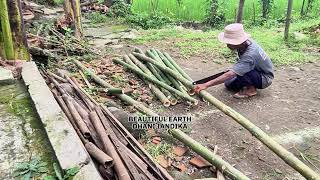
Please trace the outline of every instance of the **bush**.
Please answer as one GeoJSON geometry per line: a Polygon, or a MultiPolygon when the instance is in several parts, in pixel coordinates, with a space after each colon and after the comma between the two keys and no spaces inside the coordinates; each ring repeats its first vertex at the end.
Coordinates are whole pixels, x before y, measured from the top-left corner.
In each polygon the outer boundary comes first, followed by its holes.
{"type": "Polygon", "coordinates": [[[115,0],[113,3],[113,4],[110,9],[109,14],[110,16],[115,17],[125,17],[131,14],[131,4],[126,3],[124,0],[115,0]]]}
{"type": "Polygon", "coordinates": [[[219,4],[218,0],[207,0],[208,5],[209,3],[209,8],[207,10],[207,17],[204,22],[209,25],[212,26],[220,25],[225,22],[226,18],[225,19],[225,15],[219,8],[219,4]]]}
{"type": "Polygon", "coordinates": [[[144,29],[155,29],[160,28],[172,22],[172,20],[168,17],[161,14],[154,14],[150,15],[146,14],[132,14],[131,16],[127,16],[126,20],[127,22],[128,23],[134,26],[136,26],[140,27],[144,29]]]}
{"type": "Polygon", "coordinates": [[[100,12],[93,12],[89,13],[86,13],[84,14],[85,18],[89,20],[90,22],[94,24],[99,23],[103,23],[107,22],[108,18],[105,14],[101,14],[100,12]]]}

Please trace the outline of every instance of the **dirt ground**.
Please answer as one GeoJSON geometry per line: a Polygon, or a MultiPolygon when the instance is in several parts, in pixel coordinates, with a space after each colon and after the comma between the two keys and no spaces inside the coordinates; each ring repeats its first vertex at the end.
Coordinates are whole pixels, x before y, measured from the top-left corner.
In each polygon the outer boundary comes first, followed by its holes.
{"type": "MultiPolygon", "coordinates": [[[[320,62],[316,62],[296,67],[277,67],[275,73],[275,79],[272,86],[264,90],[259,90],[258,96],[245,100],[239,100],[232,97],[233,93],[226,90],[223,85],[207,89],[211,94],[249,119],[256,125],[272,137],[281,135],[279,141],[288,149],[296,155],[301,157],[300,153],[315,156],[320,156],[320,138],[319,134],[320,120],[320,90],[319,86],[320,68],[320,62]],[[300,131],[297,136],[301,136],[302,140],[298,140],[285,133],[300,131]]],[[[279,158],[261,143],[260,143],[247,131],[230,118],[219,111],[215,107],[204,105],[186,113],[191,114],[194,118],[191,126],[192,130],[190,136],[196,140],[206,144],[215,144],[219,146],[219,154],[230,163],[253,179],[282,179],[286,177],[290,179],[303,179],[279,158]]],[[[183,61],[176,57],[177,61],[194,80],[199,79],[218,72],[232,65],[229,64],[219,65],[209,62],[203,63],[194,58],[187,61],[183,61]]],[[[172,114],[177,114],[178,110],[176,108],[171,110],[172,114]]],[[[179,114],[185,114],[186,112],[180,109],[179,114]]],[[[319,167],[319,162],[312,162],[319,167]]],[[[312,167],[308,161],[308,165],[312,167]]]]}
{"type": "MultiPolygon", "coordinates": [[[[214,96],[246,117],[253,123],[279,142],[287,149],[301,159],[309,166],[320,173],[320,80],[320,60],[315,62],[297,66],[283,66],[275,68],[275,78],[272,85],[268,88],[263,90],[259,90],[258,95],[252,98],[244,100],[234,99],[232,96],[233,92],[228,92],[223,85],[209,88],[208,91],[214,96]]],[[[283,179],[304,179],[300,174],[295,171],[260,142],[241,126],[229,117],[211,105],[202,102],[196,107],[188,109],[184,103],[167,109],[161,114],[166,115],[189,115],[193,118],[190,126],[192,129],[189,135],[194,139],[206,146],[218,145],[219,148],[218,153],[225,160],[247,175],[250,179],[268,179],[272,180],[283,179]]],[[[228,63],[214,63],[222,60],[214,60],[212,56],[194,57],[186,59],[180,55],[178,50],[174,48],[172,42],[151,42],[138,46],[144,50],[151,48],[157,48],[168,52],[187,73],[195,80],[203,78],[221,71],[232,65],[228,63]]],[[[133,50],[132,46],[137,46],[126,42],[123,47],[112,51],[113,53],[122,55],[133,50]]]]}
{"type": "MultiPolygon", "coordinates": [[[[287,149],[301,159],[312,168],[320,173],[319,169],[320,165],[320,98],[320,61],[298,66],[275,67],[275,78],[272,85],[268,88],[263,90],[259,90],[258,95],[252,98],[244,100],[234,99],[232,96],[233,92],[227,91],[223,85],[209,88],[208,91],[214,96],[246,117],[253,123],[259,127],[268,134],[273,137],[287,149]]],[[[219,148],[218,153],[222,158],[253,179],[305,179],[295,171],[260,142],[241,126],[232,119],[211,105],[203,103],[196,107],[189,110],[184,104],[168,108],[163,114],[170,115],[189,115],[193,117],[191,126],[192,130],[189,135],[196,140],[207,146],[218,145],[219,148]]],[[[218,64],[208,59],[205,63],[198,57],[194,57],[187,59],[182,57],[175,51],[165,46],[163,48],[158,44],[155,46],[161,50],[166,49],[174,58],[183,69],[195,80],[217,73],[233,65],[231,64],[218,64]]],[[[139,46],[146,49],[151,47],[139,46]]],[[[123,50],[127,52],[128,48],[123,50]]]]}

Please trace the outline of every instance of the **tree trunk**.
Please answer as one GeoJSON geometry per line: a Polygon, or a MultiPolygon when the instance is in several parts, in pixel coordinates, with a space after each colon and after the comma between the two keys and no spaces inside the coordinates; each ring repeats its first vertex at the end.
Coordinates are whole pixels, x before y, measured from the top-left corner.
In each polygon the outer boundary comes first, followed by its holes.
{"type": "Polygon", "coordinates": [[[238,9],[237,18],[236,22],[239,23],[241,23],[243,15],[243,9],[245,1],[246,0],[239,0],[239,5],[238,9]]]}
{"type": "Polygon", "coordinates": [[[24,26],[24,21],[22,17],[21,5],[21,1],[19,0],[7,0],[8,4],[8,9],[10,20],[10,24],[11,28],[13,45],[15,57],[14,56],[15,59],[24,60],[30,60],[30,55],[28,49],[27,41],[24,26]]]}
{"type": "Polygon", "coordinates": [[[71,3],[70,0],[64,0],[64,10],[66,19],[71,22],[74,20],[73,13],[73,11],[71,7],[71,3]]]}
{"type": "Polygon", "coordinates": [[[19,59],[20,60],[30,60],[30,54],[29,54],[27,42],[24,27],[24,23],[23,19],[21,15],[21,4],[20,0],[0,0],[0,5],[1,9],[0,14],[1,27],[0,36],[1,40],[0,41],[0,47],[3,47],[4,50],[0,53],[1,56],[6,59],[11,60],[19,59]]]}
{"type": "Polygon", "coordinates": [[[287,40],[288,38],[289,33],[289,29],[291,18],[292,6],[293,0],[288,0],[288,5],[287,12],[286,21],[284,35],[284,39],[287,40]]]}
{"type": "Polygon", "coordinates": [[[73,13],[73,16],[74,18],[72,23],[74,27],[74,33],[75,37],[79,39],[81,38],[83,33],[82,30],[81,18],[80,1],[78,0],[71,0],[71,5],[73,13]]]}
{"type": "Polygon", "coordinates": [[[107,7],[111,7],[113,3],[113,0],[105,0],[105,4],[107,7]]]}
{"type": "Polygon", "coordinates": [[[304,10],[305,0],[303,0],[300,12],[300,16],[304,16],[304,10]]]}
{"type": "Polygon", "coordinates": [[[3,54],[3,58],[6,59],[13,60],[14,58],[14,53],[12,37],[11,29],[10,25],[8,12],[7,1],[5,0],[0,0],[0,11],[1,29],[1,36],[4,49],[3,54]]]}

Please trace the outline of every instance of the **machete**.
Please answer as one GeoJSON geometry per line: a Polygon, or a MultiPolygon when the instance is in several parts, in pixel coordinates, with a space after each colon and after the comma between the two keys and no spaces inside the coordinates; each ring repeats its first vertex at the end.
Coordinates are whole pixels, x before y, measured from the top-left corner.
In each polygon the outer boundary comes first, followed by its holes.
{"type": "Polygon", "coordinates": [[[201,79],[197,81],[195,81],[192,83],[193,85],[202,84],[217,78],[225,73],[227,71],[223,71],[223,72],[218,73],[214,75],[201,79]]]}

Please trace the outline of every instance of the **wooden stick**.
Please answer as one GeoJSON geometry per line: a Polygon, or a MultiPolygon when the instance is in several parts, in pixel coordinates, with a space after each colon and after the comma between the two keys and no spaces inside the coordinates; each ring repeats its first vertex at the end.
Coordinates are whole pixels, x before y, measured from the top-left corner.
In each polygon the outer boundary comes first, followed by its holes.
{"type": "Polygon", "coordinates": [[[102,141],[104,148],[107,154],[108,154],[113,158],[114,162],[114,167],[117,174],[119,178],[119,180],[127,180],[131,179],[129,174],[121,159],[114,146],[110,140],[103,127],[103,125],[96,112],[95,111],[91,111],[89,115],[92,122],[96,130],[98,135],[102,141]]]}
{"type": "Polygon", "coordinates": [[[64,83],[67,83],[68,81],[57,75],[49,71],[47,72],[48,74],[49,75],[60,81],[64,83]]]}
{"type": "Polygon", "coordinates": [[[106,168],[111,167],[115,164],[113,164],[113,159],[111,157],[106,154],[92,143],[91,142],[87,142],[86,144],[85,142],[85,146],[90,155],[93,157],[101,164],[106,168]]]}
{"type": "MultiPolygon", "coordinates": [[[[217,176],[217,179],[220,180],[225,180],[225,178],[223,174],[222,172],[221,174],[221,172],[218,168],[216,172],[217,176]]],[[[219,145],[215,145],[214,147],[213,154],[217,154],[218,146],[219,145]]]]}
{"type": "Polygon", "coordinates": [[[62,97],[64,100],[67,106],[75,121],[80,130],[86,139],[87,139],[91,138],[91,134],[87,126],[84,122],[79,114],[75,108],[72,101],[74,100],[72,99],[66,95],[64,94],[62,97]]]}
{"type": "Polygon", "coordinates": [[[88,88],[92,89],[93,88],[89,81],[88,80],[85,76],[83,72],[80,70],[79,71],[79,72],[82,78],[85,82],[88,87],[88,88]]]}

